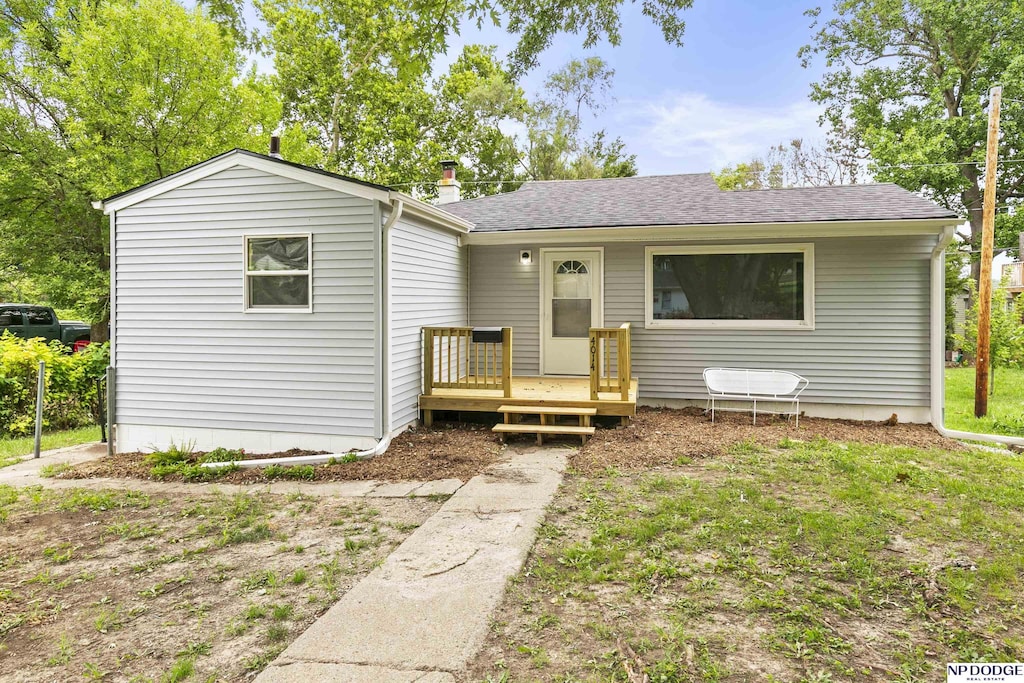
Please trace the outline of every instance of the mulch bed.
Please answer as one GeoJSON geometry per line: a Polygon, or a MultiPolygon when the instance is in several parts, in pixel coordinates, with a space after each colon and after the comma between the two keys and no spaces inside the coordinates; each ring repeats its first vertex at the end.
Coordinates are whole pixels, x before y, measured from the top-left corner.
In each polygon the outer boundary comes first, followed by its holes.
{"type": "MultiPolygon", "coordinates": [[[[434,480],[452,478],[466,481],[501,459],[502,446],[486,426],[470,425],[440,425],[436,428],[408,430],[394,439],[389,449],[381,456],[356,462],[314,467],[314,481],[377,480],[384,481],[434,480]]],[[[143,453],[126,453],[79,464],[59,475],[63,479],[74,479],[104,477],[154,480],[143,453]]],[[[270,481],[261,467],[226,473],[215,481],[234,484],[261,483],[270,481]]],[[[262,455],[246,455],[247,459],[317,454],[317,451],[296,451],[262,455]]],[[[181,476],[169,475],[160,481],[181,481],[181,476]]],[[[196,452],[191,459],[197,463],[204,454],[196,452]]]]}
{"type": "Polygon", "coordinates": [[[641,407],[628,427],[598,431],[585,447],[570,456],[572,468],[589,474],[610,467],[623,470],[649,469],[653,467],[675,465],[680,458],[714,457],[736,443],[749,442],[775,447],[784,438],[805,441],[821,438],[837,442],[852,441],[870,444],[963,450],[962,443],[943,437],[929,425],[852,421],[801,417],[799,428],[791,421],[775,416],[758,416],[758,425],[753,425],[749,413],[718,413],[714,425],[699,407],[679,410],[641,407]]]}
{"type": "MultiPolygon", "coordinates": [[[[957,450],[965,448],[959,442],[942,437],[930,425],[801,418],[799,428],[782,418],[766,415],[754,426],[748,413],[719,413],[713,425],[698,407],[678,410],[641,407],[627,428],[600,429],[582,450],[574,438],[560,442],[573,448],[569,465],[580,472],[591,473],[610,467],[627,471],[674,465],[680,458],[713,457],[737,443],[750,442],[773,447],[785,438],[806,441],[818,438],[874,444],[957,450]]],[[[503,447],[487,425],[441,424],[435,427],[409,430],[394,439],[387,453],[369,460],[315,467],[313,481],[376,480],[386,481],[456,479],[466,481],[502,459],[503,447]]],[[[153,479],[143,453],[129,453],[79,464],[59,475],[63,480],[99,477],[153,479]]],[[[216,481],[240,484],[269,482],[263,469],[248,469],[225,474],[216,481]]],[[[252,458],[310,454],[317,452],[295,450],[284,453],[246,456],[252,458]]],[[[168,475],[163,481],[180,481],[180,476],[168,475]]],[[[512,443],[532,444],[532,437],[512,443]]],[[[197,462],[202,453],[193,456],[197,462]]]]}

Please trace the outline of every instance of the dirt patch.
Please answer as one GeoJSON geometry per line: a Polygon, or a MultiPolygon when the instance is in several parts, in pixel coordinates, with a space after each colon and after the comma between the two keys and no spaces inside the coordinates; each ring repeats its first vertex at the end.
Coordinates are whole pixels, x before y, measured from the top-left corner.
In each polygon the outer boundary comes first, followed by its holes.
{"type": "Polygon", "coordinates": [[[266,495],[203,495],[160,498],[124,491],[46,491],[0,487],[0,682],[107,680],[177,680],[248,681],[441,505],[426,499],[362,500],[266,495]]]}
{"type": "Polygon", "coordinates": [[[806,418],[801,418],[799,428],[791,421],[772,416],[758,417],[758,424],[754,426],[750,415],[739,413],[718,413],[713,424],[699,407],[679,410],[642,407],[628,426],[598,431],[585,447],[575,452],[570,459],[570,466],[582,472],[592,473],[611,467],[628,471],[678,464],[680,459],[712,457],[739,443],[750,442],[766,446],[775,446],[784,439],[808,441],[823,437],[829,441],[961,450],[966,448],[958,442],[943,437],[929,425],[806,418]]]}
{"type": "MultiPolygon", "coordinates": [[[[440,425],[436,427],[409,430],[396,437],[384,455],[364,460],[317,466],[301,478],[315,481],[378,480],[383,481],[435,480],[452,478],[466,481],[502,459],[503,447],[487,427],[475,425],[440,425]]],[[[144,453],[130,453],[111,456],[77,465],[59,474],[56,478],[75,479],[104,477],[170,481],[182,481],[182,475],[171,472],[157,478],[144,453]]],[[[218,482],[239,484],[268,482],[283,473],[278,472],[269,477],[265,469],[255,468],[225,473],[217,478],[218,482]]],[[[255,455],[245,453],[245,458],[263,458],[313,454],[322,452],[293,450],[282,453],[255,455]]],[[[197,452],[189,456],[187,463],[199,463],[205,454],[197,452]]]]}

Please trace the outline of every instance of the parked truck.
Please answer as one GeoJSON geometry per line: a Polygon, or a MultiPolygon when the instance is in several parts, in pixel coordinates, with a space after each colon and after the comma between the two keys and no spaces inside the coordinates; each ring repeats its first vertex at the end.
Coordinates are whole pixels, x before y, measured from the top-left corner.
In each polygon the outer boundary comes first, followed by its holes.
{"type": "Polygon", "coordinates": [[[37,305],[0,303],[0,335],[9,330],[15,336],[26,338],[42,338],[48,341],[56,340],[76,350],[89,343],[91,330],[89,325],[80,321],[59,321],[52,308],[37,305]]]}

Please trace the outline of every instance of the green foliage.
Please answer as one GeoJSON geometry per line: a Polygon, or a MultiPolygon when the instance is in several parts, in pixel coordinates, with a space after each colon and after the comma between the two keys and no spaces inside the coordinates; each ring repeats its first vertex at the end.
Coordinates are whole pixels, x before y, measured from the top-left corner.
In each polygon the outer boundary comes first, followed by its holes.
{"type": "MultiPolygon", "coordinates": [[[[872,160],[871,170],[877,180],[895,182],[910,190],[920,191],[971,220],[970,242],[976,254],[980,247],[982,192],[989,88],[1001,83],[1010,99],[1024,92],[1024,16],[1018,3],[999,0],[836,0],[835,17],[822,25],[811,44],[800,50],[806,64],[815,53],[823,57],[827,71],[813,87],[812,100],[826,106],[824,119],[872,160]]],[[[1000,147],[1014,156],[1024,145],[1024,107],[1018,103],[1005,102],[1000,147]]],[[[1024,166],[1008,164],[999,168],[996,205],[1017,203],[1024,178],[1024,166]]],[[[997,217],[997,245],[1015,247],[1016,234],[1024,227],[1024,215],[1000,212],[997,217]]],[[[817,19],[819,9],[808,12],[817,19]]]]}
{"type": "Polygon", "coordinates": [[[748,162],[724,167],[720,173],[711,173],[722,190],[744,190],[775,189],[787,187],[821,186],[857,183],[860,161],[838,136],[832,135],[823,146],[808,144],[802,139],[791,139],[788,144],[773,145],[763,156],[753,158],[748,162]]]}
{"type": "Polygon", "coordinates": [[[996,381],[992,382],[993,392],[988,405],[988,415],[983,418],[974,418],[975,369],[965,368],[946,368],[945,424],[948,428],[977,433],[1001,434],[1024,437],[1024,369],[1003,368],[998,372],[996,381]]]}
{"type": "Polygon", "coordinates": [[[315,476],[315,469],[313,465],[288,466],[278,465],[269,465],[263,469],[263,473],[266,478],[271,480],[276,479],[305,480],[313,480],[315,476]]]}
{"type": "MultiPolygon", "coordinates": [[[[1005,282],[992,291],[990,323],[990,350],[991,364],[993,371],[998,367],[1024,368],[1024,323],[1022,319],[1023,314],[1016,299],[1009,297],[1005,282]]],[[[980,299],[971,280],[968,285],[971,291],[972,306],[967,312],[963,335],[953,335],[958,344],[968,356],[976,356],[980,299]]]]}
{"type": "Polygon", "coordinates": [[[109,361],[109,347],[105,344],[93,344],[77,354],[69,354],[66,347],[57,342],[46,343],[40,339],[25,340],[4,332],[0,337],[0,437],[23,436],[31,433],[34,428],[36,387],[39,361],[45,361],[46,372],[43,414],[44,428],[56,430],[81,427],[95,421],[98,406],[96,380],[103,377],[109,361]]]}
{"type": "Polygon", "coordinates": [[[95,321],[107,320],[109,241],[108,219],[89,205],[92,201],[161,177],[235,146],[262,145],[281,117],[280,103],[266,79],[243,72],[245,61],[235,42],[199,9],[187,9],[172,0],[111,1],[79,4],[43,0],[6,5],[0,36],[0,138],[5,141],[0,166],[0,272],[11,270],[31,280],[31,288],[57,306],[77,309],[81,315],[95,321]]]}
{"type": "Polygon", "coordinates": [[[242,456],[242,450],[218,448],[197,458],[194,452],[194,443],[189,443],[173,444],[165,450],[157,450],[145,456],[144,462],[151,466],[150,474],[157,479],[179,476],[186,482],[198,482],[213,481],[231,472],[237,471],[240,467],[232,462],[242,456]],[[201,464],[213,462],[224,462],[222,467],[205,467],[201,464]]]}
{"type": "Polygon", "coordinates": [[[956,312],[955,301],[961,294],[971,280],[963,274],[967,264],[968,256],[961,251],[958,244],[955,240],[947,248],[945,255],[945,327],[946,349],[950,350],[956,348],[957,344],[956,331],[956,312]]]}

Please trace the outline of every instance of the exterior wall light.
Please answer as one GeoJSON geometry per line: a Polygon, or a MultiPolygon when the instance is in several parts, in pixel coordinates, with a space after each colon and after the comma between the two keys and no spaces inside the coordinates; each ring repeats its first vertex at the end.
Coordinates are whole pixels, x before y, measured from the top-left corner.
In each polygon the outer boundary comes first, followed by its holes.
{"type": "Polygon", "coordinates": [[[532,250],[520,250],[519,255],[519,263],[522,265],[531,265],[533,261],[532,256],[532,250]]]}

